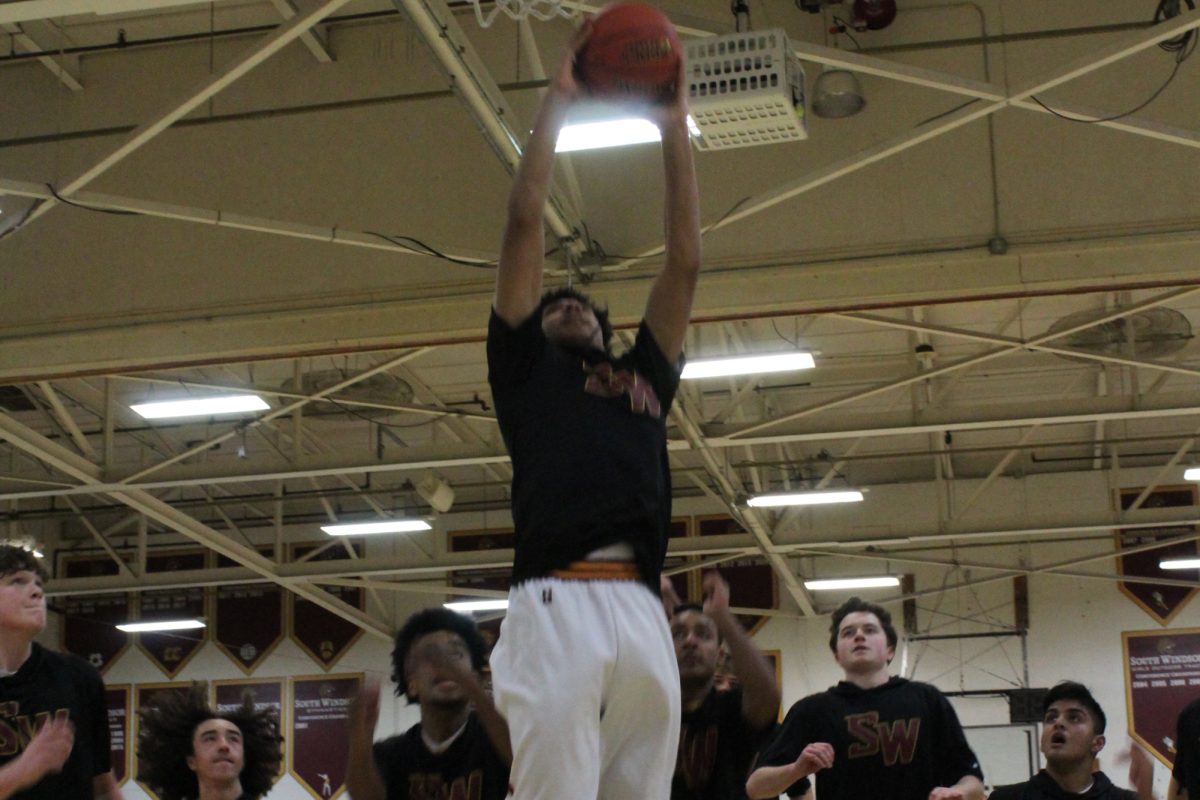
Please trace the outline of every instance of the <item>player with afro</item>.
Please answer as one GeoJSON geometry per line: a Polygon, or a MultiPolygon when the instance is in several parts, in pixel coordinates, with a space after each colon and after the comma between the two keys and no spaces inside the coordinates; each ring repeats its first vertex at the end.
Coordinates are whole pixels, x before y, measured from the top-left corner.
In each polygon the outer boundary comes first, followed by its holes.
{"type": "Polygon", "coordinates": [[[275,717],[268,710],[256,710],[251,694],[245,693],[241,707],[230,713],[217,714],[209,707],[202,684],[193,683],[185,694],[165,691],[157,695],[152,706],[140,711],[137,756],[142,764],[137,780],[152,787],[162,800],[258,800],[270,790],[278,774],[282,758],[282,737],[275,717]]]}

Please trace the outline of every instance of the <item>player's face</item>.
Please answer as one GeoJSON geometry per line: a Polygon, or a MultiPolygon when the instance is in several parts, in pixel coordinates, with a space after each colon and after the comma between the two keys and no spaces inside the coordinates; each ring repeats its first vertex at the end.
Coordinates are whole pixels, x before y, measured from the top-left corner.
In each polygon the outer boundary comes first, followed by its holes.
{"type": "Polygon", "coordinates": [[[582,349],[603,349],[603,337],[599,322],[591,308],[573,297],[565,297],[550,303],[543,309],[542,322],[543,331],[548,339],[566,346],[582,349]]]}
{"type": "Polygon", "coordinates": [[[1059,700],[1051,705],[1044,716],[1041,740],[1041,750],[1049,762],[1071,763],[1086,759],[1090,761],[1104,747],[1105,737],[1094,733],[1092,715],[1076,700],[1059,700]]]}
{"type": "Polygon", "coordinates": [[[234,723],[223,719],[210,719],[198,725],[193,733],[193,754],[187,757],[187,766],[194,771],[201,782],[225,783],[240,777],[244,764],[243,742],[241,730],[234,723]]]}
{"type": "Polygon", "coordinates": [[[681,681],[707,681],[713,677],[719,657],[720,647],[718,634],[715,623],[710,618],[695,610],[687,610],[675,616],[671,623],[671,630],[681,681]]]}
{"type": "Polygon", "coordinates": [[[42,580],[36,573],[26,570],[21,570],[0,578],[0,628],[12,631],[20,631],[36,635],[44,629],[46,616],[46,602],[43,592],[42,580]]]}
{"type": "Polygon", "coordinates": [[[442,630],[427,634],[414,641],[408,657],[407,681],[409,693],[423,701],[441,705],[455,705],[465,702],[466,697],[459,683],[455,680],[453,670],[471,668],[471,658],[468,646],[459,634],[442,630]]]}
{"type": "Polygon", "coordinates": [[[856,672],[870,672],[886,667],[894,655],[894,648],[889,646],[886,634],[879,620],[875,614],[868,612],[854,612],[847,615],[842,621],[838,631],[836,658],[838,664],[846,670],[856,672]]]}

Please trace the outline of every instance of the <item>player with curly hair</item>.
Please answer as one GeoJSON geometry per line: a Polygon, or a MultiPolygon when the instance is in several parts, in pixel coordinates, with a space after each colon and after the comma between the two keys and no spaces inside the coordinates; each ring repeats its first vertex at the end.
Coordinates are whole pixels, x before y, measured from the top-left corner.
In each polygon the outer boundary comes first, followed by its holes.
{"type": "Polygon", "coordinates": [[[256,800],[268,792],[276,779],[282,758],[282,738],[276,719],[268,710],[256,710],[250,693],[244,694],[243,705],[233,713],[217,714],[209,707],[203,684],[193,683],[186,693],[162,692],[155,699],[153,705],[140,711],[137,756],[142,765],[137,779],[153,788],[162,800],[256,800]]]}

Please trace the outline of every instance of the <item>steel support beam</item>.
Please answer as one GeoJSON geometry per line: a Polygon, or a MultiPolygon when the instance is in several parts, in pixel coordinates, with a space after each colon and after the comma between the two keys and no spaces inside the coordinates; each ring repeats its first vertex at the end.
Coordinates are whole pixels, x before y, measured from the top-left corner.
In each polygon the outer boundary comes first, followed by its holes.
{"type": "Polygon", "coordinates": [[[77,92],[83,89],[78,72],[78,58],[73,59],[73,63],[69,66],[62,63],[52,55],[46,52],[20,25],[10,22],[0,23],[0,31],[7,33],[28,53],[47,53],[36,59],[44,66],[64,85],[77,92]]]}

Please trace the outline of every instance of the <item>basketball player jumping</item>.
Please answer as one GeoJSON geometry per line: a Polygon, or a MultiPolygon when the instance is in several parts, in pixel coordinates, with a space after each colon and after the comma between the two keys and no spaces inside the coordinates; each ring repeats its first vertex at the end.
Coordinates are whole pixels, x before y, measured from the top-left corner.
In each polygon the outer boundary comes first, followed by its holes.
{"type": "Polygon", "coordinates": [[[543,295],[544,214],[558,133],[581,89],[573,74],[574,60],[586,38],[586,29],[570,45],[545,96],[511,191],[488,336],[489,377],[500,427],[513,464],[512,506],[517,538],[509,610],[491,660],[497,704],[509,722],[514,753],[512,781],[521,800],[667,800],[675,763],[680,717],[680,677],[658,593],[672,503],[664,424],[678,384],[682,348],[701,260],[698,192],[688,134],[682,80],[672,103],[647,110],[661,130],[665,175],[666,263],[655,279],[634,346],[620,358],[612,355],[607,315],[583,295],[567,288],[543,295]]]}

